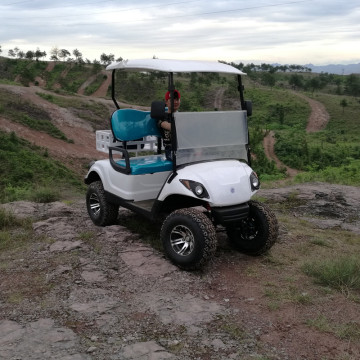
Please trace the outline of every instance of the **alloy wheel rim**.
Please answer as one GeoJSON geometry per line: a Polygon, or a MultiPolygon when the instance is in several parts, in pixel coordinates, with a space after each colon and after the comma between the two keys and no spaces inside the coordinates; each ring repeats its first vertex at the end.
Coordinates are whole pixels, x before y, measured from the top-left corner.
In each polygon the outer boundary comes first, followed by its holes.
{"type": "Polygon", "coordinates": [[[185,226],[181,225],[177,225],[179,226],[174,227],[170,235],[170,242],[171,246],[175,253],[181,256],[187,256],[191,254],[194,249],[195,245],[195,241],[194,236],[191,230],[185,226]]]}
{"type": "Polygon", "coordinates": [[[99,199],[97,195],[98,194],[93,193],[90,195],[89,202],[90,208],[94,216],[98,216],[100,212],[100,208],[101,208],[99,199]]]}

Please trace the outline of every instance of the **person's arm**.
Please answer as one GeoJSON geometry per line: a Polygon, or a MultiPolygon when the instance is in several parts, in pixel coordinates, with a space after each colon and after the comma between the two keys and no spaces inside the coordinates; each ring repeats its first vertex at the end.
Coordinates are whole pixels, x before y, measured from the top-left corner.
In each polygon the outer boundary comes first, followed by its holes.
{"type": "Polygon", "coordinates": [[[160,124],[161,127],[166,130],[171,131],[171,123],[165,120],[166,121],[162,121],[160,124]]]}

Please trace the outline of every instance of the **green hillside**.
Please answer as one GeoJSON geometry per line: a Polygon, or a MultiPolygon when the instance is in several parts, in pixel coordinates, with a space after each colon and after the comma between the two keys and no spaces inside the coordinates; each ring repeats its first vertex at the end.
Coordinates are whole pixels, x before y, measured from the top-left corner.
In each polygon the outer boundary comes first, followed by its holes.
{"type": "Polygon", "coordinates": [[[73,194],[83,191],[83,186],[81,179],[62,164],[50,158],[46,149],[39,148],[20,138],[14,133],[6,133],[0,130],[0,202],[9,202],[17,200],[29,200],[43,202],[54,201],[66,197],[66,194],[73,194]]]}
{"type": "MultiPolygon", "coordinates": [[[[253,102],[253,115],[249,120],[251,147],[253,155],[253,167],[264,182],[286,178],[285,169],[277,169],[274,163],[266,158],[262,144],[264,136],[271,130],[275,132],[276,140],[275,150],[278,157],[285,165],[302,171],[291,181],[323,181],[343,184],[360,185],[360,126],[360,103],[359,99],[360,77],[355,75],[345,76],[334,76],[327,74],[296,73],[294,69],[286,72],[269,68],[240,67],[249,74],[244,79],[245,97],[253,102]],[[324,104],[330,116],[330,121],[324,130],[314,133],[307,133],[305,129],[310,112],[310,107],[307,101],[296,95],[300,92],[324,104]]],[[[81,87],[86,95],[92,95],[108,77],[104,73],[104,66],[97,64],[79,64],[63,62],[52,63],[0,57],[0,84],[23,86],[35,85],[50,91],[46,95],[38,93],[45,100],[67,109],[92,124],[94,130],[105,127],[108,120],[108,109],[93,97],[89,106],[76,96],[81,87]]],[[[1,132],[0,157],[0,202],[32,197],[37,190],[46,189],[57,196],[62,196],[62,189],[67,187],[78,191],[82,189],[82,178],[50,158],[46,149],[36,148],[16,135],[1,132]]],[[[181,111],[195,111],[214,110],[214,101],[220,90],[223,94],[222,109],[239,108],[239,100],[234,77],[215,74],[184,74],[175,78],[175,83],[181,94],[181,111]]],[[[46,111],[10,95],[5,89],[0,89],[0,116],[67,142],[72,142],[51,121],[46,111]]],[[[118,99],[126,103],[147,106],[154,100],[162,100],[167,87],[167,81],[163,74],[122,73],[115,91],[118,99]]],[[[110,99],[111,87],[106,96],[110,99]]]]}

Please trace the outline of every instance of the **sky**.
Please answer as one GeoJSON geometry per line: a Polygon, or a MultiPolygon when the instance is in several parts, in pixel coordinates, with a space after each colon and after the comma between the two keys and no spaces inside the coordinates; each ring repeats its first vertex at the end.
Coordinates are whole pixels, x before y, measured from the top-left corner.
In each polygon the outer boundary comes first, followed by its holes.
{"type": "Polygon", "coordinates": [[[251,63],[259,64],[264,63],[297,64],[301,65],[310,64],[319,65],[360,63],[360,0],[304,0],[300,1],[270,0],[245,1],[241,0],[216,1],[208,0],[179,1],[173,0],[79,0],[75,1],[65,0],[0,0],[0,44],[3,56],[8,56],[8,50],[16,47],[25,52],[38,49],[47,53],[49,60],[52,48],[66,49],[71,52],[76,49],[82,53],[83,59],[100,60],[101,54],[112,54],[117,58],[131,59],[146,58],[204,60],[251,63]]]}

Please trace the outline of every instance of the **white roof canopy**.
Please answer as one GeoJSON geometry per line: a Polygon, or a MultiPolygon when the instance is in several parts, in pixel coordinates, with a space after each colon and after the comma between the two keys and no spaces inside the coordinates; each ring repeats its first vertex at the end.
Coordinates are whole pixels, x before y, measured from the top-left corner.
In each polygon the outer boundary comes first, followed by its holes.
{"type": "Polygon", "coordinates": [[[246,74],[234,67],[229,65],[217,62],[202,61],[180,60],[151,59],[140,59],[138,60],[124,60],[120,62],[115,62],[107,66],[106,70],[111,70],[118,69],[124,71],[158,71],[178,73],[179,72],[212,72],[245,75],[246,74]]]}

